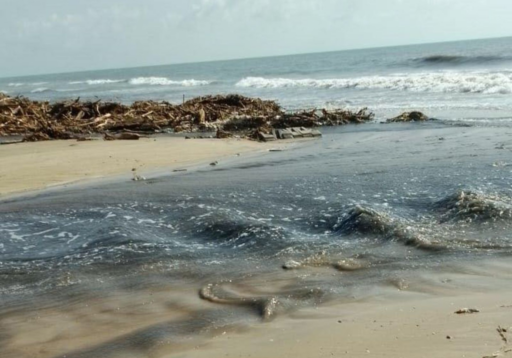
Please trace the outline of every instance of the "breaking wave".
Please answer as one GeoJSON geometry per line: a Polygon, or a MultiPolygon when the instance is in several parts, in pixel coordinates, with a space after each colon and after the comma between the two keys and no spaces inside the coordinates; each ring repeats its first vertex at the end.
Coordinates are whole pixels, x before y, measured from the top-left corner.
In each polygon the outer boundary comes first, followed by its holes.
{"type": "Polygon", "coordinates": [[[191,79],[178,81],[172,80],[168,78],[164,77],[139,77],[137,78],[133,78],[128,81],[132,85],[144,85],[167,86],[178,86],[187,87],[206,86],[212,83],[209,81],[191,79]]]}
{"type": "Polygon", "coordinates": [[[98,85],[109,84],[126,82],[126,80],[120,80],[102,79],[99,79],[95,80],[75,81],[70,82],[68,83],[72,85],[79,84],[98,85]]]}
{"type": "Polygon", "coordinates": [[[417,58],[412,60],[415,64],[426,65],[439,65],[443,64],[456,65],[486,64],[496,62],[503,62],[512,61],[512,57],[490,56],[472,56],[450,55],[433,55],[429,56],[417,58]]]}
{"type": "Polygon", "coordinates": [[[386,76],[369,76],[354,78],[326,79],[297,79],[277,78],[247,77],[238,82],[235,86],[245,88],[273,88],[277,89],[290,88],[343,89],[347,88],[364,89],[386,89],[400,91],[423,92],[456,93],[512,94],[512,72],[503,72],[445,72],[402,74],[398,74],[386,76]]]}

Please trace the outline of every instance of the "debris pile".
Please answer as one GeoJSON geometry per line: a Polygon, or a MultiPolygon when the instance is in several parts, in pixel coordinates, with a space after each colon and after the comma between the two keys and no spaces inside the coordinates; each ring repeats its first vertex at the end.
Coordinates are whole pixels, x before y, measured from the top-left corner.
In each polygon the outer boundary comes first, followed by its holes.
{"type": "Polygon", "coordinates": [[[248,137],[261,138],[258,133],[272,134],[275,129],[283,129],[295,127],[306,128],[367,122],[373,119],[373,114],[364,109],[358,112],[352,112],[347,110],[323,111],[315,110],[291,113],[287,113],[275,102],[235,95],[225,95],[198,97],[177,106],[167,102],[139,101],[129,106],[114,102],[90,101],[83,102],[79,99],[54,103],[35,101],[22,97],[10,97],[0,93],[0,136],[22,135],[25,141],[34,141],[56,139],[83,139],[92,134],[104,134],[106,139],[125,139],[118,133],[147,134],[165,132],[218,132],[218,137],[225,138],[230,137],[235,132],[248,137]]]}
{"type": "Polygon", "coordinates": [[[414,111],[412,112],[406,112],[396,117],[387,120],[388,123],[403,122],[421,122],[425,121],[434,120],[433,118],[430,118],[421,112],[414,111]]]}
{"type": "Polygon", "coordinates": [[[320,118],[321,122],[325,125],[332,125],[330,126],[349,124],[359,124],[364,123],[370,121],[374,119],[374,114],[368,111],[368,108],[363,108],[357,112],[353,112],[348,110],[336,110],[332,111],[322,110],[322,117],[320,118]]]}

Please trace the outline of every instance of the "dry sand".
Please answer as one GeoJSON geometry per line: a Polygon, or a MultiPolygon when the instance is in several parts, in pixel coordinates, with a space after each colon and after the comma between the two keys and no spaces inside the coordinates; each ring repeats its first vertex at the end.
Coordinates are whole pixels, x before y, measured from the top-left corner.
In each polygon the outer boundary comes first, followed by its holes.
{"type": "Polygon", "coordinates": [[[271,147],[282,146],[282,143],[259,143],[246,140],[221,140],[213,139],[187,140],[183,138],[159,137],[155,138],[142,139],[138,141],[109,141],[97,140],[84,142],[68,141],[55,141],[31,143],[24,143],[0,146],[0,197],[5,195],[33,190],[43,189],[51,186],[91,179],[124,174],[131,178],[131,169],[136,167],[139,174],[150,171],[206,163],[239,153],[266,151],[271,147]]]}

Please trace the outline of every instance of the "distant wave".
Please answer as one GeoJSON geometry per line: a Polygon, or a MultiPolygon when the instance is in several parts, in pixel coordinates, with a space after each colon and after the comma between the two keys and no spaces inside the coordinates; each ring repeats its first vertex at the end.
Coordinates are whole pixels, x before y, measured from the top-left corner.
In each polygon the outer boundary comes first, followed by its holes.
{"type": "Polygon", "coordinates": [[[512,57],[490,56],[470,56],[448,55],[432,55],[430,56],[422,57],[413,59],[412,62],[419,65],[435,65],[448,64],[452,65],[477,64],[485,64],[493,62],[501,62],[512,61],[512,57]]]}
{"type": "Polygon", "coordinates": [[[468,72],[438,72],[432,73],[399,74],[386,76],[369,76],[354,78],[328,79],[297,79],[250,77],[244,78],[235,85],[243,88],[303,88],[336,89],[350,88],[363,89],[387,89],[399,91],[426,92],[457,93],[512,94],[512,73],[468,72]]]}
{"type": "Polygon", "coordinates": [[[119,83],[128,83],[131,85],[144,85],[167,86],[179,86],[186,87],[203,86],[208,85],[212,82],[206,81],[201,81],[192,79],[177,81],[164,77],[138,77],[127,80],[125,79],[114,80],[110,79],[99,79],[93,80],[75,81],[69,82],[70,85],[85,84],[93,86],[112,84],[119,83]]]}
{"type": "Polygon", "coordinates": [[[41,88],[37,88],[31,91],[31,93],[38,93],[51,92],[54,90],[44,87],[39,87],[41,88]]]}
{"type": "Polygon", "coordinates": [[[110,84],[117,83],[126,82],[126,80],[120,80],[102,79],[99,79],[95,80],[75,81],[70,82],[68,83],[72,85],[79,84],[97,85],[110,84]]]}
{"type": "MultiPolygon", "coordinates": [[[[40,87],[30,91],[30,93],[34,93],[34,94],[38,93],[57,92],[73,92],[78,90],[74,89],[56,89],[44,87],[40,87]]],[[[80,90],[79,88],[78,91],[80,90]]]]}
{"type": "Polygon", "coordinates": [[[170,86],[181,86],[185,87],[206,86],[212,83],[209,81],[191,79],[187,80],[177,81],[164,77],[139,77],[137,78],[133,78],[128,81],[132,85],[147,85],[170,86]]]}
{"type": "Polygon", "coordinates": [[[9,82],[8,87],[19,87],[24,85],[24,83],[10,83],[9,82]]]}

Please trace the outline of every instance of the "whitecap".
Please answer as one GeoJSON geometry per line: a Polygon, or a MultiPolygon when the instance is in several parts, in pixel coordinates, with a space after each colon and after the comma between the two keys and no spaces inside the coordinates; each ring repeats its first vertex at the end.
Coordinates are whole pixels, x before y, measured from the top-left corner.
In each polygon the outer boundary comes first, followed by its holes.
{"type": "Polygon", "coordinates": [[[179,86],[186,87],[205,86],[210,84],[212,82],[201,80],[189,79],[185,80],[177,81],[164,77],[140,77],[136,78],[133,78],[128,81],[132,85],[147,85],[170,86],[179,86]]]}
{"type": "Polygon", "coordinates": [[[277,89],[288,88],[342,89],[346,88],[367,89],[386,89],[400,91],[423,92],[454,93],[512,94],[512,75],[509,71],[497,72],[474,71],[470,72],[451,72],[445,71],[441,72],[408,73],[410,74],[399,73],[385,76],[369,76],[350,78],[320,79],[299,79],[279,78],[247,77],[238,82],[235,86],[245,88],[273,88],[277,89]]]}
{"type": "Polygon", "coordinates": [[[94,80],[74,81],[69,82],[69,84],[73,85],[78,84],[97,85],[111,84],[116,83],[126,82],[126,80],[122,79],[121,80],[103,79],[98,79],[94,80]]]}

